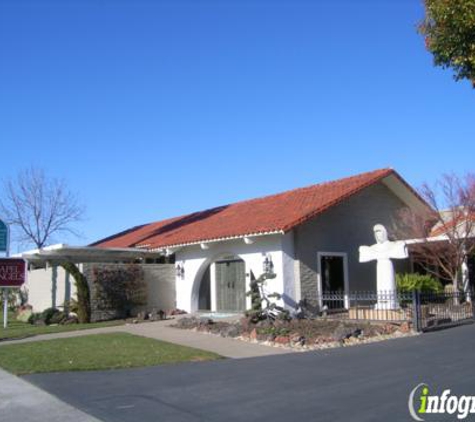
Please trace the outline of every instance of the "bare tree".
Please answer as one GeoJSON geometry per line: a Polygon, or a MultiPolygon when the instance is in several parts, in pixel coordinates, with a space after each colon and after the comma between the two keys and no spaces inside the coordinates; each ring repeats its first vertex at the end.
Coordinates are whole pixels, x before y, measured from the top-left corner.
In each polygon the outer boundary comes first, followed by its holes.
{"type": "Polygon", "coordinates": [[[75,235],[80,235],[74,228],[74,224],[82,219],[85,211],[84,207],[80,205],[76,196],[67,187],[65,181],[53,178],[48,178],[42,169],[31,167],[18,173],[16,177],[8,179],[4,182],[4,194],[0,201],[0,212],[4,217],[16,230],[18,237],[18,241],[36,245],[37,248],[42,248],[52,241],[55,235],[62,233],[67,233],[75,235]]]}
{"type": "Polygon", "coordinates": [[[452,281],[455,291],[459,288],[459,283],[467,257],[475,252],[475,174],[469,173],[462,177],[452,174],[445,174],[432,186],[426,183],[420,188],[419,193],[432,209],[427,209],[425,213],[417,213],[409,209],[403,209],[396,224],[396,230],[398,238],[416,239],[408,245],[416,262],[420,265],[429,273],[439,278],[452,281]]]}

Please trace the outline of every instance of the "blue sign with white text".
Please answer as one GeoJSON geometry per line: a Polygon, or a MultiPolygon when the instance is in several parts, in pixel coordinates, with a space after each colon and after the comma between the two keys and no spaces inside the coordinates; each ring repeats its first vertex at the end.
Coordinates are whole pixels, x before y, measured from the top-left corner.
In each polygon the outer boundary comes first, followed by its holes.
{"type": "Polygon", "coordinates": [[[8,248],[8,228],[6,224],[1,220],[0,221],[0,252],[7,252],[8,248]]]}

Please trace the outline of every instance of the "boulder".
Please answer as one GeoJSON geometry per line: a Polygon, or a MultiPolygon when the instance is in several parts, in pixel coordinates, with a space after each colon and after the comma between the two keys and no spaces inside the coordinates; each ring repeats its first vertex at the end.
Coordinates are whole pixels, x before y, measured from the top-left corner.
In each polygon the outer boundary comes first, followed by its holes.
{"type": "Polygon", "coordinates": [[[301,336],[300,334],[295,334],[290,337],[290,341],[292,344],[293,345],[302,346],[306,344],[306,340],[305,336],[301,336]]]}
{"type": "Polygon", "coordinates": [[[193,317],[189,318],[185,317],[186,318],[182,318],[178,319],[175,325],[177,328],[190,329],[195,328],[200,325],[199,324],[199,320],[197,318],[193,317]]]}
{"type": "Polygon", "coordinates": [[[231,338],[237,337],[241,335],[241,328],[236,324],[231,324],[229,325],[221,328],[220,333],[221,336],[226,337],[233,337],[231,338]]]}
{"type": "Polygon", "coordinates": [[[401,324],[399,330],[402,333],[409,333],[411,330],[411,326],[410,322],[406,321],[401,324]]]}
{"type": "Polygon", "coordinates": [[[24,308],[19,310],[16,316],[16,319],[19,321],[27,323],[29,319],[33,312],[31,307],[25,308],[27,307],[24,308]]]}
{"type": "Polygon", "coordinates": [[[290,337],[288,336],[277,336],[274,341],[276,344],[287,345],[290,343],[290,337]]]}
{"type": "Polygon", "coordinates": [[[350,338],[358,338],[362,335],[362,331],[360,328],[356,327],[352,327],[346,326],[342,324],[338,326],[335,330],[332,335],[333,340],[336,341],[342,342],[350,338]]]}

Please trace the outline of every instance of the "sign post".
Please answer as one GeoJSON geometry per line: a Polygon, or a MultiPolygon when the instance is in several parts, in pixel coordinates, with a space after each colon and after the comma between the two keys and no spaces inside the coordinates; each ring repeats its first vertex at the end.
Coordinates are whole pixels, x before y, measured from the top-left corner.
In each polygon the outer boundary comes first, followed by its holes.
{"type": "Polygon", "coordinates": [[[3,308],[3,327],[5,330],[8,326],[8,289],[3,287],[4,310],[3,308]]]}
{"type": "MultiPolygon", "coordinates": [[[[6,257],[9,258],[10,248],[10,233],[9,226],[5,222],[0,219],[0,252],[4,252],[6,257]]],[[[3,315],[3,319],[4,323],[3,324],[4,328],[7,328],[8,320],[8,287],[4,286],[2,290],[4,303],[3,315]]],[[[0,277],[0,285],[4,285],[1,282],[1,274],[0,277]]]]}

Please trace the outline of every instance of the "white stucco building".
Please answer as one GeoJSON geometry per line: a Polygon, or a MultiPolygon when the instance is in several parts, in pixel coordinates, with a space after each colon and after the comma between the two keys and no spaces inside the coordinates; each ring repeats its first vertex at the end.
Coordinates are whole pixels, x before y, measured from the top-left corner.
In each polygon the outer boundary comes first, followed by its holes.
{"type": "MultiPolygon", "coordinates": [[[[427,206],[414,190],[392,169],[383,169],[338,180],[289,191],[283,193],[236,203],[132,228],[97,242],[91,246],[99,248],[134,248],[158,252],[173,258],[175,262],[176,307],[191,312],[199,310],[238,312],[250,307],[250,299],[246,295],[251,279],[271,270],[277,276],[266,285],[267,291],[281,293],[284,306],[291,308],[302,298],[318,307],[318,294],[330,291],[348,292],[352,290],[376,290],[376,265],[358,263],[358,246],[372,243],[372,228],[376,223],[391,227],[398,211],[404,207],[421,210],[427,206]]],[[[409,262],[399,262],[400,267],[408,266],[409,262]]]]}

